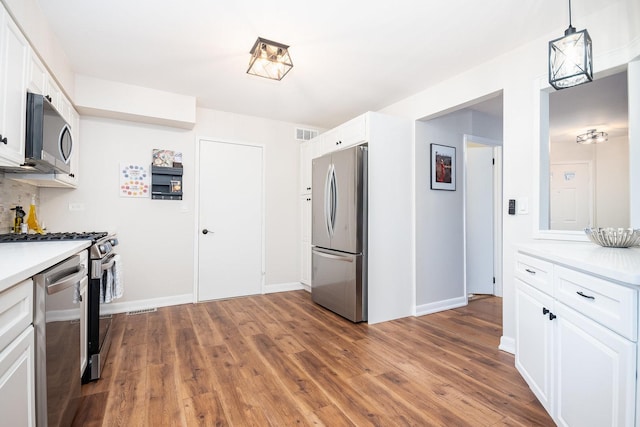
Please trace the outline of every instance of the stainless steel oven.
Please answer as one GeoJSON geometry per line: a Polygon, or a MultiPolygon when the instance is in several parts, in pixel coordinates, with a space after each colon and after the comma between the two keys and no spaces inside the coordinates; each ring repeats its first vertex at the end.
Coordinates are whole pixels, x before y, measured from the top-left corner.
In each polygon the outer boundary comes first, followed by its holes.
{"type": "Polygon", "coordinates": [[[116,235],[109,235],[96,240],[89,249],[90,261],[89,283],[87,296],[88,306],[87,338],[88,342],[88,362],[81,381],[85,383],[99,379],[111,344],[111,328],[112,320],[111,316],[102,313],[103,304],[109,301],[108,293],[115,279],[117,254],[114,248],[119,244],[116,235]]]}
{"type": "Polygon", "coordinates": [[[36,346],[36,418],[38,427],[47,427],[70,426],[73,420],[81,398],[80,365],[80,345],[81,295],[83,287],[87,286],[88,258],[86,249],[62,262],[34,276],[35,296],[34,322],[36,346]]]}

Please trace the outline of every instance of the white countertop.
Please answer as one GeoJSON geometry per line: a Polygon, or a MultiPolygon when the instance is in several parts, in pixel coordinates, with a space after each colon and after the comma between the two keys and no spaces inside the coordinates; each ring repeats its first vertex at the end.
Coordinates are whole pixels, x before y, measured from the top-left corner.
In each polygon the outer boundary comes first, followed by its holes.
{"type": "Polygon", "coordinates": [[[0,292],[36,274],[77,253],[90,245],[90,240],[78,240],[74,241],[19,242],[0,243],[0,292]]]}
{"type": "Polygon", "coordinates": [[[616,281],[632,285],[640,286],[640,247],[626,248],[605,248],[592,243],[574,242],[562,242],[544,241],[518,245],[518,251],[537,257],[578,269],[616,281]]]}

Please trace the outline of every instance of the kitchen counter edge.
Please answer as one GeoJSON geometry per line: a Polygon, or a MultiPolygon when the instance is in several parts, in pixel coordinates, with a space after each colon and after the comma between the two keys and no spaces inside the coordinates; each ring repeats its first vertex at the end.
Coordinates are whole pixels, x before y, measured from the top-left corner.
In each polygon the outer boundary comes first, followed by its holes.
{"type": "Polygon", "coordinates": [[[90,240],[78,240],[74,241],[18,242],[4,243],[0,244],[0,292],[1,292],[25,280],[58,263],[90,246],[90,240]]]}
{"type": "Polygon", "coordinates": [[[553,242],[546,241],[521,244],[516,246],[517,251],[580,270],[628,285],[640,286],[640,247],[624,248],[606,248],[591,243],[573,242],[553,242]]]}

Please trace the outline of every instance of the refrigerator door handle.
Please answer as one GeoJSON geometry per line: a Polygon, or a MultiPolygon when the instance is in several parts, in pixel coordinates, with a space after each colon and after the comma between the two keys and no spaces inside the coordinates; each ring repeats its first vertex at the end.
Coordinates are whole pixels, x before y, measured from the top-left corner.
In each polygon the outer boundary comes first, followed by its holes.
{"type": "Polygon", "coordinates": [[[345,256],[329,254],[329,253],[316,249],[313,251],[319,256],[330,259],[347,262],[351,263],[354,262],[354,258],[351,256],[345,256]]]}
{"type": "Polygon", "coordinates": [[[330,217],[331,225],[331,235],[333,235],[335,231],[338,198],[337,191],[337,180],[335,170],[335,166],[333,163],[331,166],[331,219],[330,217]]]}
{"type": "Polygon", "coordinates": [[[323,208],[325,226],[327,230],[328,235],[331,236],[333,232],[331,224],[331,199],[332,199],[331,195],[332,187],[331,189],[332,164],[330,164],[328,168],[325,180],[324,197],[324,210],[323,208]]]}

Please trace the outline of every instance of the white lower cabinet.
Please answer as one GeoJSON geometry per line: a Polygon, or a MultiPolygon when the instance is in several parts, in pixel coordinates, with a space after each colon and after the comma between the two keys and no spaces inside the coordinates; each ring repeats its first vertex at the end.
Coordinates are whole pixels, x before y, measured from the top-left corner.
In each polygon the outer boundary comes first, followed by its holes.
{"type": "Polygon", "coordinates": [[[554,349],[553,322],[548,319],[553,307],[553,299],[521,281],[516,279],[517,284],[515,301],[517,317],[516,322],[516,353],[515,362],[517,368],[547,412],[553,413],[552,403],[553,389],[553,357],[554,349]]]}
{"type": "Polygon", "coordinates": [[[34,371],[34,338],[33,325],[26,328],[12,343],[0,352],[0,424],[4,426],[21,427],[28,427],[35,426],[35,393],[34,386],[35,382],[34,371]]]}
{"type": "Polygon", "coordinates": [[[556,422],[562,426],[598,427],[603,426],[634,426],[635,404],[635,384],[636,344],[570,309],[559,302],[555,309],[557,313],[556,334],[556,359],[557,365],[555,370],[556,396],[556,422]]]}
{"type": "Polygon", "coordinates": [[[518,266],[527,263],[527,269],[516,269],[515,307],[516,311],[516,367],[541,403],[558,425],[574,427],[635,426],[636,409],[637,317],[637,291],[631,288],[545,261],[540,270],[532,265],[530,256],[518,254],[518,266]],[[611,317],[613,311],[626,322],[612,322],[611,317]],[[619,293],[630,300],[622,304],[619,293]],[[627,326],[620,323],[633,323],[627,326]]]}
{"type": "Polygon", "coordinates": [[[300,280],[303,285],[311,286],[311,204],[311,194],[300,196],[301,236],[302,234],[301,245],[301,267],[300,280]]]}

